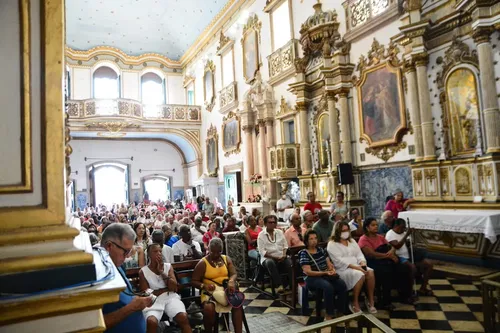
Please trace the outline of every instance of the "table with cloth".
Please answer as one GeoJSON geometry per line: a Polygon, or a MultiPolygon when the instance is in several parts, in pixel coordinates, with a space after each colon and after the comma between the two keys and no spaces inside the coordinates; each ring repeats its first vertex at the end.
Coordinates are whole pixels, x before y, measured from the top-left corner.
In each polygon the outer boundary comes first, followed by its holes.
{"type": "Polygon", "coordinates": [[[416,229],[415,240],[416,244],[426,246],[428,249],[453,254],[464,254],[484,257],[498,249],[500,256],[500,246],[498,246],[498,235],[500,235],[500,210],[463,210],[443,209],[441,210],[420,210],[400,212],[399,217],[409,221],[411,228],[416,229]]]}

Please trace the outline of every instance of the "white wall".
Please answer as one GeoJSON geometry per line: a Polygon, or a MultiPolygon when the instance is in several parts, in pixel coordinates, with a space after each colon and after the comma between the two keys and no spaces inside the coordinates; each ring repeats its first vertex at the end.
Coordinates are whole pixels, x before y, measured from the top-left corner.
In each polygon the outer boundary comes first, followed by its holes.
{"type": "Polygon", "coordinates": [[[70,83],[71,81],[71,98],[77,100],[84,99],[88,99],[92,97],[91,89],[92,81],[92,72],[90,68],[71,68],[72,73],[70,83]]]}
{"type": "Polygon", "coordinates": [[[184,187],[184,179],[181,155],[168,143],[160,141],[138,141],[116,140],[77,140],[73,139],[70,143],[73,149],[73,153],[70,157],[71,162],[72,178],[76,180],[77,191],[88,188],[87,181],[87,167],[92,164],[102,161],[113,161],[131,165],[131,189],[139,189],[142,177],[156,173],[172,177],[173,181],[172,187],[184,187]],[[175,169],[175,172],[171,171],[145,171],[139,172],[139,169],[146,170],[156,170],[175,169]],[[123,158],[133,156],[133,161],[124,159],[120,160],[113,160],[113,158],[123,158]],[[96,160],[84,160],[85,157],[89,158],[100,158],[96,160]],[[77,170],[79,175],[74,174],[77,170]]]}
{"type": "Polygon", "coordinates": [[[139,100],[141,99],[140,94],[140,78],[138,72],[122,71],[122,97],[128,99],[139,100]]]}
{"type": "Polygon", "coordinates": [[[185,94],[183,86],[183,77],[180,75],[169,75],[167,78],[167,104],[186,104],[185,94]]]}

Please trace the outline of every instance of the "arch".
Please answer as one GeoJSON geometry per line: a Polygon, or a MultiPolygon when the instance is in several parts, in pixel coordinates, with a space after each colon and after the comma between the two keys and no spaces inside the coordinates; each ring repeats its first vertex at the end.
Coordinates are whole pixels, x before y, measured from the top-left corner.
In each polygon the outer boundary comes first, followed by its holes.
{"type": "Polygon", "coordinates": [[[147,67],[140,71],[139,73],[139,77],[142,78],[142,76],[146,74],[151,73],[158,75],[161,79],[166,79],[166,76],[164,72],[157,68],[153,67],[147,67]]]}
{"type": "MultiPolygon", "coordinates": [[[[126,186],[124,189],[124,203],[128,203],[130,196],[130,176],[129,169],[130,165],[114,160],[103,160],[101,161],[97,161],[86,166],[86,171],[87,187],[89,190],[89,197],[90,203],[95,206],[100,203],[97,199],[97,188],[95,179],[95,175],[102,169],[111,167],[115,169],[118,169],[123,172],[123,181],[126,186]]],[[[121,204],[118,201],[117,204],[121,204]]]]}
{"type": "Polygon", "coordinates": [[[121,70],[119,66],[115,63],[109,60],[99,60],[93,65],[91,69],[91,74],[93,78],[93,76],[95,71],[100,68],[103,67],[108,67],[115,71],[118,77],[119,76],[121,75],[121,70]]]}
{"type": "MultiPolygon", "coordinates": [[[[140,178],[140,180],[142,196],[144,196],[146,189],[146,182],[151,180],[160,179],[164,180],[167,184],[168,190],[168,195],[167,200],[172,200],[173,195],[172,191],[173,183],[173,178],[174,177],[163,174],[151,174],[140,178]]],[[[151,198],[151,194],[149,194],[150,196],[150,200],[155,200],[151,198]]]]}

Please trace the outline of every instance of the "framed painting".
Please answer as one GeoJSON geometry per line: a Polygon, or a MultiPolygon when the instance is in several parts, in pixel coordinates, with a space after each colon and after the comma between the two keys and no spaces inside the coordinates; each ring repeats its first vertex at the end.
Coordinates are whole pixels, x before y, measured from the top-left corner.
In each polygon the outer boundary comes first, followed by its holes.
{"type": "Polygon", "coordinates": [[[238,116],[234,113],[230,112],[227,117],[223,117],[222,132],[222,147],[226,157],[231,154],[240,152],[241,134],[241,129],[240,120],[238,116]]]}
{"type": "Polygon", "coordinates": [[[400,68],[391,66],[390,62],[386,62],[366,70],[362,71],[361,78],[358,84],[358,105],[361,140],[367,140],[369,147],[377,147],[398,144],[402,135],[406,130],[406,116],[401,72],[400,68]]]}
{"type": "Polygon", "coordinates": [[[241,41],[243,49],[243,74],[245,79],[247,83],[251,83],[255,78],[255,74],[259,67],[260,62],[259,49],[259,37],[260,33],[261,23],[258,19],[258,15],[254,15],[249,18],[246,24],[243,29],[243,36],[241,41]]]}
{"type": "Polygon", "coordinates": [[[213,61],[209,60],[205,66],[203,80],[204,91],[205,107],[210,113],[215,105],[215,65],[213,61]]]}
{"type": "Polygon", "coordinates": [[[207,132],[206,145],[206,162],[207,172],[210,177],[217,177],[218,175],[219,164],[218,155],[218,135],[217,130],[215,126],[211,125],[207,132]]]}

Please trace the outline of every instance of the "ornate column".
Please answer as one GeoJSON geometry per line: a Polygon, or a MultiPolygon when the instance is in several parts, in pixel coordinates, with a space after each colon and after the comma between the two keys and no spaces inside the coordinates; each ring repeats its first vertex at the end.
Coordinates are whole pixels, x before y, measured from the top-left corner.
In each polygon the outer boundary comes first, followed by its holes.
{"type": "MultiPolygon", "coordinates": [[[[270,147],[274,145],[274,132],[273,119],[267,119],[265,120],[266,130],[266,147],[270,147]]],[[[265,155],[266,153],[266,157],[268,153],[266,148],[265,155]]]]}
{"type": "Polygon", "coordinates": [[[251,177],[254,173],[254,157],[253,150],[254,146],[252,142],[252,135],[254,131],[254,127],[250,125],[247,125],[242,128],[244,132],[246,149],[245,165],[244,170],[244,179],[245,181],[249,181],[251,177]]]}
{"type": "Polygon", "coordinates": [[[410,61],[405,63],[404,70],[407,83],[408,91],[408,107],[411,119],[411,122],[413,129],[415,141],[415,161],[421,161],[424,156],[422,132],[419,105],[418,93],[416,71],[414,63],[410,61]]]}
{"type": "Polygon", "coordinates": [[[256,174],[260,173],[258,153],[257,136],[256,132],[255,132],[252,127],[252,137],[251,137],[253,160],[253,168],[254,174],[256,174]]]}
{"type": "Polygon", "coordinates": [[[258,144],[260,151],[258,161],[259,159],[259,168],[263,179],[267,179],[268,177],[267,157],[266,150],[267,152],[266,143],[265,123],[263,120],[259,120],[258,123],[259,129],[258,144]]]}
{"type": "Polygon", "coordinates": [[[335,105],[335,95],[331,92],[327,92],[327,98],[329,117],[329,125],[330,141],[332,164],[332,169],[335,169],[336,165],[341,162],[340,147],[340,140],[338,120],[338,114],[335,105]]]}
{"type": "Polygon", "coordinates": [[[300,133],[300,157],[301,161],[302,175],[310,175],[312,171],[311,151],[310,147],[309,130],[307,115],[307,102],[298,102],[297,105],[300,133]]]}
{"type": "Polygon", "coordinates": [[[340,123],[340,127],[341,131],[340,136],[342,152],[342,159],[343,163],[352,163],[352,152],[351,137],[350,128],[349,111],[347,98],[349,91],[348,89],[341,89],[337,91],[339,104],[340,123]]]}
{"type": "Polygon", "coordinates": [[[500,152],[500,120],[499,107],[497,97],[495,77],[493,58],[492,47],[490,41],[490,35],[492,31],[491,27],[480,27],[474,30],[473,35],[474,41],[477,46],[479,64],[481,92],[485,126],[485,135],[486,139],[487,153],[500,152]]]}
{"type": "Polygon", "coordinates": [[[422,132],[423,140],[423,149],[424,155],[423,160],[436,160],[435,151],[434,132],[433,123],[433,119],[430,102],[429,87],[427,77],[427,71],[428,57],[427,53],[414,56],[414,62],[415,60],[418,89],[418,94],[422,132]]]}

